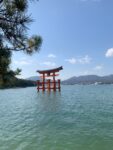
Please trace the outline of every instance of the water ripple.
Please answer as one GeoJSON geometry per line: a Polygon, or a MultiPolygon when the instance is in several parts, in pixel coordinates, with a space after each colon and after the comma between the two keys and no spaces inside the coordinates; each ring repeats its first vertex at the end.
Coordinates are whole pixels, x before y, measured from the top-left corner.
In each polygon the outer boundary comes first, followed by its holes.
{"type": "Polygon", "coordinates": [[[44,92],[37,93],[35,88],[16,89],[4,90],[0,90],[0,150],[62,150],[105,150],[112,149],[113,145],[113,95],[112,88],[113,90],[113,85],[106,85],[95,86],[91,85],[85,86],[79,86],[77,85],[73,86],[62,86],[62,92],[50,93],[44,92]]]}

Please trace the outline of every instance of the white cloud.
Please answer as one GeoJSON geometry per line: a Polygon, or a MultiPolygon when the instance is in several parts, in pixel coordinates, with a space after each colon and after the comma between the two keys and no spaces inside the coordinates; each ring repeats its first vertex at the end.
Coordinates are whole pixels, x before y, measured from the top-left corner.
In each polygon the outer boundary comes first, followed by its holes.
{"type": "Polygon", "coordinates": [[[55,67],[56,65],[56,63],[48,61],[41,63],[47,67],[55,67]]]}
{"type": "Polygon", "coordinates": [[[74,58],[72,58],[64,60],[68,62],[71,64],[76,64],[77,62],[78,61],[74,58]]]}
{"type": "Polygon", "coordinates": [[[113,57],[113,48],[109,48],[111,49],[108,49],[105,55],[107,57],[113,57]]]}
{"type": "Polygon", "coordinates": [[[104,66],[102,65],[98,65],[93,68],[90,68],[90,70],[85,70],[80,73],[80,74],[85,75],[100,75],[104,74],[103,70],[104,72],[104,66]]]}
{"type": "Polygon", "coordinates": [[[92,60],[91,57],[90,58],[87,54],[86,56],[79,58],[74,58],[66,59],[65,61],[69,62],[71,64],[78,64],[76,63],[81,64],[89,64],[91,61],[92,60]]]}
{"type": "Polygon", "coordinates": [[[14,63],[16,65],[28,65],[32,63],[24,60],[19,60],[21,61],[14,60],[13,64],[14,63]]]}
{"type": "Polygon", "coordinates": [[[103,69],[103,65],[99,65],[95,67],[95,68],[93,69],[98,71],[103,69]]]}
{"type": "Polygon", "coordinates": [[[51,58],[56,58],[56,55],[52,54],[49,54],[48,57],[51,58]]]}
{"type": "Polygon", "coordinates": [[[20,66],[29,65],[33,63],[33,61],[32,60],[27,58],[28,57],[22,57],[18,59],[16,59],[16,58],[12,60],[12,64],[14,64],[16,66],[20,66]]]}
{"type": "Polygon", "coordinates": [[[87,54],[86,56],[79,59],[78,60],[79,63],[82,64],[89,64],[91,61],[91,56],[90,58],[87,54]]]}

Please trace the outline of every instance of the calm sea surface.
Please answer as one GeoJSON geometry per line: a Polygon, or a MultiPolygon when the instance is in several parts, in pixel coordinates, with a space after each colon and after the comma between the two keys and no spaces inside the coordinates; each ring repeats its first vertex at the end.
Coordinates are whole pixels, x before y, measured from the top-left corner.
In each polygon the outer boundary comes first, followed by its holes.
{"type": "Polygon", "coordinates": [[[51,92],[50,94],[46,92],[44,93],[37,93],[35,88],[12,89],[8,90],[0,90],[0,150],[113,150],[113,85],[100,85],[96,86],[92,85],[84,86],[80,85],[76,85],[72,86],[62,86],[62,93],[57,92],[55,93],[51,92]]]}

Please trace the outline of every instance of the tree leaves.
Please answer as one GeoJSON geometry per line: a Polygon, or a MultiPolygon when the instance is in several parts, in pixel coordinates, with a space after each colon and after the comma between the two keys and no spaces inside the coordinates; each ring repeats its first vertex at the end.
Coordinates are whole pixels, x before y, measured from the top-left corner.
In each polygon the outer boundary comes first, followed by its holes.
{"type": "Polygon", "coordinates": [[[32,52],[40,50],[40,47],[42,43],[42,39],[40,36],[36,36],[28,37],[27,32],[29,23],[33,22],[32,21],[31,17],[28,15],[26,11],[28,7],[28,0],[2,0],[4,1],[0,1],[0,35],[3,39],[5,47],[7,44],[8,46],[8,50],[12,51],[24,51],[28,53],[29,54],[33,53],[32,52]]]}
{"type": "MultiPolygon", "coordinates": [[[[27,53],[27,54],[31,54],[34,52],[39,51],[42,43],[42,39],[41,37],[37,35],[29,37],[27,33],[29,24],[30,23],[33,21],[30,16],[30,15],[27,14],[28,4],[28,0],[0,0],[0,86],[4,84],[12,78],[15,78],[16,75],[20,75],[21,71],[21,69],[18,69],[15,71],[10,70],[11,57],[12,51],[23,51],[27,53]]],[[[32,1],[34,0],[30,0],[32,1]]]]}

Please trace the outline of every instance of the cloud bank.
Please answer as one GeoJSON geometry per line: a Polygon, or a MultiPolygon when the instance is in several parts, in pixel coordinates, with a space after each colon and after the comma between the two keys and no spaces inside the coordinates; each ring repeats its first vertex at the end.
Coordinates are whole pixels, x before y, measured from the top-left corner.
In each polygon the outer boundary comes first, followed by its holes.
{"type": "Polygon", "coordinates": [[[56,63],[48,61],[46,61],[41,64],[44,65],[47,67],[55,67],[56,65],[56,63]]]}
{"type": "Polygon", "coordinates": [[[90,58],[87,54],[86,56],[79,58],[71,58],[64,60],[71,64],[89,64],[91,61],[92,60],[91,57],[90,58]]]}
{"type": "Polygon", "coordinates": [[[113,57],[113,48],[109,48],[111,49],[108,49],[105,55],[107,57],[113,57]]]}
{"type": "Polygon", "coordinates": [[[52,54],[49,54],[48,57],[51,58],[56,58],[56,55],[52,54]]]}

